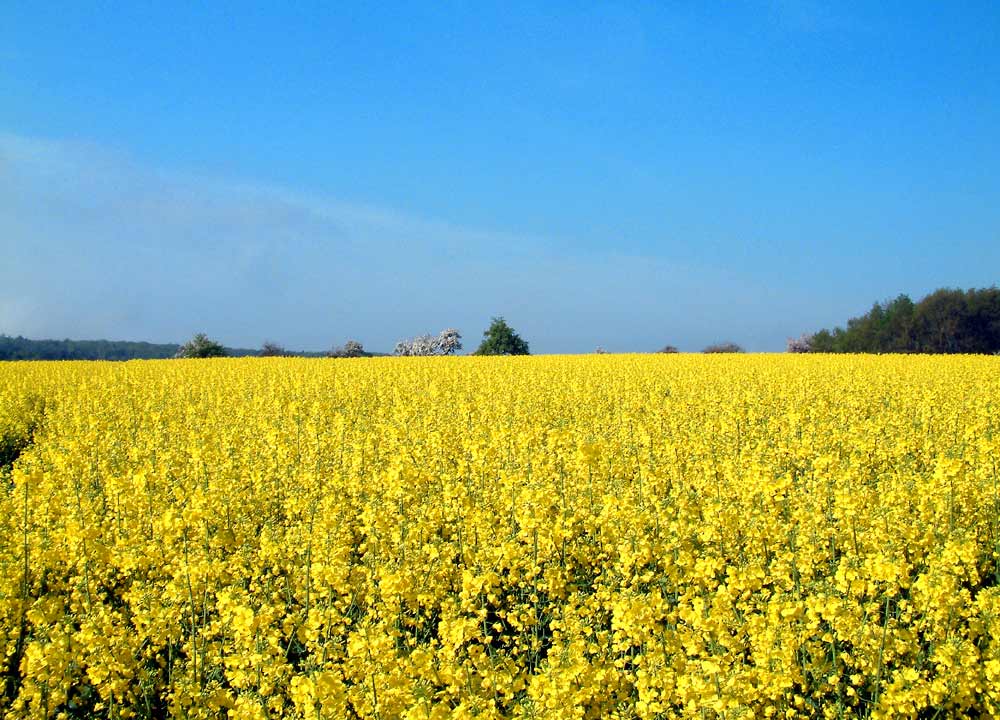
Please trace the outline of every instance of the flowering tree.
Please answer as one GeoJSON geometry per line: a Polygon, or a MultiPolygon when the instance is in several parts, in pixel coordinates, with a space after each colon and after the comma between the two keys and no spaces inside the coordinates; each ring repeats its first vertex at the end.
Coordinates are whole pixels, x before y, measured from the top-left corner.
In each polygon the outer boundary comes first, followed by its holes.
{"type": "Polygon", "coordinates": [[[440,332],[436,337],[428,334],[400,341],[395,345],[394,354],[401,356],[423,356],[446,355],[452,354],[458,350],[462,349],[461,336],[457,329],[450,328],[440,332]]]}
{"type": "Polygon", "coordinates": [[[813,336],[808,334],[802,334],[798,339],[792,338],[787,339],[786,351],[790,353],[807,353],[812,352],[813,336]]]}
{"type": "Polygon", "coordinates": [[[457,351],[462,349],[461,336],[458,330],[454,328],[449,328],[442,331],[436,340],[438,353],[444,355],[453,354],[457,351]]]}

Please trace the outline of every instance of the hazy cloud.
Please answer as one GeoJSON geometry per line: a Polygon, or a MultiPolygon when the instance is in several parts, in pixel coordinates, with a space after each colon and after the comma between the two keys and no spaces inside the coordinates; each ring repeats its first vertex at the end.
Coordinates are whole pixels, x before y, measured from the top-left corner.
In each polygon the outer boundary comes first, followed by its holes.
{"type": "Polygon", "coordinates": [[[111,150],[86,144],[0,134],[0,242],[5,260],[0,269],[0,332],[30,336],[180,341],[201,330],[231,345],[255,347],[268,337],[293,348],[322,349],[353,336],[376,350],[388,350],[402,337],[453,326],[462,329],[471,347],[491,315],[504,314],[538,352],[588,352],[599,344],[610,350],[650,350],[669,342],[693,349],[725,335],[759,349],[779,349],[787,333],[760,318],[795,315],[789,298],[779,298],[737,273],[630,254],[566,252],[567,243],[465,227],[279,188],[157,171],[111,150]],[[757,297],[751,305],[740,298],[757,297]]]}

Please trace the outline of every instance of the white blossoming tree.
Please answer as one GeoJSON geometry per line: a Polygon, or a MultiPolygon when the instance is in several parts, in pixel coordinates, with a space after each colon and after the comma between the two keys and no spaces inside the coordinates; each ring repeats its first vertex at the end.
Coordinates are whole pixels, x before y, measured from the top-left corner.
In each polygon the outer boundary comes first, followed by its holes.
{"type": "Polygon", "coordinates": [[[440,332],[436,337],[428,334],[400,341],[396,344],[394,353],[399,356],[423,356],[450,355],[462,349],[461,336],[457,329],[450,328],[440,332]]]}
{"type": "Polygon", "coordinates": [[[787,352],[792,353],[807,353],[812,352],[812,335],[806,334],[802,334],[798,339],[792,338],[787,339],[787,352]]]}

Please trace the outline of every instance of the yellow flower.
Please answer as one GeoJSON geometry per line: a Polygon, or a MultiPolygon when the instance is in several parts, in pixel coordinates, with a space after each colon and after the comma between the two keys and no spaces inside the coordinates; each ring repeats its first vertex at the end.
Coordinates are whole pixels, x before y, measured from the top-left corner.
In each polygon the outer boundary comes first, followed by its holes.
{"type": "Polygon", "coordinates": [[[98,716],[146,717],[149,707],[192,718],[504,718],[752,717],[1000,715],[1000,591],[996,591],[1000,378],[994,357],[634,356],[326,360],[246,358],[212,362],[0,364],[0,435],[34,440],[0,478],[0,646],[17,676],[10,718],[67,713],[89,701],[98,716]]]}

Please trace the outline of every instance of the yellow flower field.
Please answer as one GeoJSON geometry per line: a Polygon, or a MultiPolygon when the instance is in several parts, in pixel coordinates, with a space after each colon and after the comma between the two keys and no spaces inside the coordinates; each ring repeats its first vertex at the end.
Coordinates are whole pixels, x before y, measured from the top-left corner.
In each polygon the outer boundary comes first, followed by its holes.
{"type": "Polygon", "coordinates": [[[17,458],[0,472],[0,635],[3,717],[376,718],[727,718],[1000,716],[1000,357],[606,355],[575,357],[313,360],[309,359],[0,364],[0,434],[17,458]]]}

